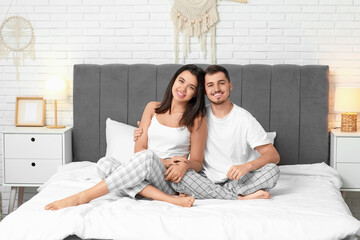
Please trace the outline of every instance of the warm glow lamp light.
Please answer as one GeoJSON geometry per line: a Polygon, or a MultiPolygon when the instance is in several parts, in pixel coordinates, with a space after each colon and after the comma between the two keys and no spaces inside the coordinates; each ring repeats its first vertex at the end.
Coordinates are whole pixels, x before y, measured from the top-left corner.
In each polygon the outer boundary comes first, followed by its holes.
{"type": "Polygon", "coordinates": [[[57,124],[57,100],[62,100],[67,98],[67,86],[66,82],[63,78],[59,77],[50,77],[46,84],[45,94],[44,98],[50,100],[54,100],[54,105],[55,121],[53,126],[46,126],[49,128],[65,128],[65,126],[57,124]]]}
{"type": "Polygon", "coordinates": [[[348,87],[337,87],[335,90],[335,111],[339,111],[342,112],[341,117],[341,131],[348,132],[357,132],[357,112],[360,112],[360,88],[348,87]]]}

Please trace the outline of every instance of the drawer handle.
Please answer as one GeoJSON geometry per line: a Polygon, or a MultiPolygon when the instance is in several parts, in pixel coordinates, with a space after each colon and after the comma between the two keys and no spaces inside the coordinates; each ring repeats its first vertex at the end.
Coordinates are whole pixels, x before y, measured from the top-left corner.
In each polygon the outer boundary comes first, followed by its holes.
{"type": "Polygon", "coordinates": [[[37,163],[33,162],[32,161],[31,166],[35,167],[37,165],[35,164],[37,163]]]}
{"type": "Polygon", "coordinates": [[[35,138],[31,138],[31,141],[34,142],[35,142],[35,138]]]}

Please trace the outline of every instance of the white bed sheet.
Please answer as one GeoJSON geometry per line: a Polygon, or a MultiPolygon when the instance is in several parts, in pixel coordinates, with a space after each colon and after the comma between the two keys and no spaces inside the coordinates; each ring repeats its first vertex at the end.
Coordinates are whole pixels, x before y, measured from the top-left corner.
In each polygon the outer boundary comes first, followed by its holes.
{"type": "Polygon", "coordinates": [[[100,180],[97,176],[94,163],[86,162],[77,162],[61,167],[57,173],[45,184],[39,188],[40,192],[27,202],[0,222],[0,238],[5,240],[18,239],[24,240],[29,239],[41,240],[62,239],[69,235],[75,234],[82,238],[125,239],[263,239],[314,239],[318,240],[341,239],[351,236],[360,235],[360,222],[352,216],[339,191],[341,183],[335,170],[324,164],[296,165],[280,167],[281,174],[277,186],[271,190],[272,199],[268,200],[249,200],[245,201],[227,200],[196,200],[193,208],[183,208],[159,201],[141,200],[135,200],[128,198],[119,198],[113,194],[109,194],[88,204],[64,209],[57,211],[47,211],[43,209],[46,204],[53,201],[74,194],[95,184],[100,180]]]}

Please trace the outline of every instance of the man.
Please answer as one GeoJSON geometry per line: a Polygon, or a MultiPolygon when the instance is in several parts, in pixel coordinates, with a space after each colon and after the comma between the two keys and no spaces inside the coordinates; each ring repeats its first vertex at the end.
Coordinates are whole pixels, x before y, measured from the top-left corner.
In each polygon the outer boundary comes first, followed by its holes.
{"type": "MultiPolygon", "coordinates": [[[[234,104],[230,100],[230,93],[232,90],[232,84],[227,70],[221,66],[217,65],[211,65],[205,71],[205,88],[207,96],[211,103],[207,108],[207,119],[208,135],[204,155],[203,170],[198,173],[193,170],[188,170],[185,175],[181,176],[181,180],[173,181],[168,175],[167,180],[172,181],[172,186],[177,192],[193,196],[199,199],[215,198],[220,199],[237,199],[241,200],[252,199],[266,199],[270,198],[269,189],[275,186],[279,176],[279,169],[276,164],[280,161],[279,155],[265,131],[253,116],[244,109],[234,104]],[[256,158],[251,158],[253,152],[252,148],[260,153],[260,157],[256,158]]],[[[165,173],[172,174],[176,165],[165,173]]],[[[141,134],[141,130],[134,133],[135,138],[141,134]]],[[[185,162],[184,157],[179,158],[179,162],[185,162]]]]}

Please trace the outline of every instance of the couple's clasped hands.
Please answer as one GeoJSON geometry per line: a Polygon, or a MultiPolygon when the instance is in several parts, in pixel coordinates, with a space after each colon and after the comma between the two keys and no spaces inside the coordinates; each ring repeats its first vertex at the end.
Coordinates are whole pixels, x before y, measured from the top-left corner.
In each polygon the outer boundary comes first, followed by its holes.
{"type": "Polygon", "coordinates": [[[166,176],[165,181],[169,181],[177,183],[181,181],[184,175],[185,175],[188,168],[188,161],[189,161],[186,157],[182,156],[175,156],[170,159],[166,160],[164,160],[164,164],[167,169],[167,170],[164,175],[166,176]]]}

